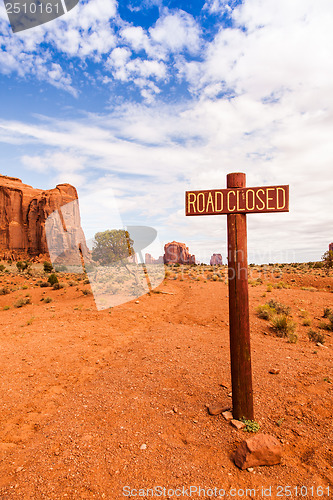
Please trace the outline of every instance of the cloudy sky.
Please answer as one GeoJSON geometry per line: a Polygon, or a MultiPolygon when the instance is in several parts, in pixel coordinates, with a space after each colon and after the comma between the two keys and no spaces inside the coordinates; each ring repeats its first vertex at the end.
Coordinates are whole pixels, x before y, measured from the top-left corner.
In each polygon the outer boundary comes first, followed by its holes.
{"type": "Polygon", "coordinates": [[[157,229],[162,243],[174,240],[185,242],[200,260],[207,261],[213,252],[226,253],[226,216],[184,217],[184,191],[191,189],[225,188],[227,172],[246,172],[248,186],[290,184],[290,213],[248,215],[249,262],[275,262],[319,260],[333,238],[332,209],[333,169],[333,4],[332,0],[142,0],[82,0],[70,12],[41,26],[13,34],[2,1],[0,5],[0,74],[1,96],[0,119],[0,174],[20,177],[25,183],[48,190],[58,183],[70,182],[78,189],[84,229],[88,238],[97,231],[121,225],[148,225],[157,229]]]}

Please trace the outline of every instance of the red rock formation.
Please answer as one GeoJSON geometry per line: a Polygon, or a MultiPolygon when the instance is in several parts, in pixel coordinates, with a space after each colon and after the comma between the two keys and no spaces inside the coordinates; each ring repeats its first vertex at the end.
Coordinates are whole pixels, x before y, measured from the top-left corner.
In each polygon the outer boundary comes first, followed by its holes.
{"type": "Polygon", "coordinates": [[[190,255],[188,247],[184,243],[174,242],[168,243],[164,246],[164,263],[168,264],[168,263],[191,264],[195,264],[195,255],[190,255]]]}
{"type": "Polygon", "coordinates": [[[210,260],[210,264],[211,266],[216,265],[221,266],[219,265],[223,265],[222,259],[222,255],[220,254],[216,254],[214,253],[211,258],[210,260]]]}
{"type": "MultiPolygon", "coordinates": [[[[35,189],[28,185],[22,183],[20,179],[0,175],[0,256],[6,259],[10,258],[14,260],[49,255],[45,231],[45,222],[49,215],[61,207],[78,199],[76,188],[68,184],[58,184],[55,189],[47,190],[35,189]]],[[[78,243],[82,243],[82,231],[80,226],[80,217],[78,211],[78,206],[76,202],[71,209],[73,214],[69,215],[75,220],[72,229],[66,234],[72,239],[80,239],[78,243]],[[78,229],[81,230],[80,238],[78,238],[78,229]]],[[[65,233],[61,234],[56,229],[51,239],[58,240],[65,239],[65,233]]]]}
{"type": "Polygon", "coordinates": [[[148,264],[163,264],[164,260],[163,261],[163,256],[161,256],[157,259],[154,259],[149,253],[145,253],[145,263],[148,264]]]}

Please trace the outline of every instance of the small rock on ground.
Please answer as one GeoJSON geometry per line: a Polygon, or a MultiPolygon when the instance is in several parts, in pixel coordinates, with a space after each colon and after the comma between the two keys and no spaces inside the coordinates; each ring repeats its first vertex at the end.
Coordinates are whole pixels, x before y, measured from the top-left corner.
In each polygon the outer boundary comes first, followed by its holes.
{"type": "Polygon", "coordinates": [[[266,434],[258,434],[248,439],[243,441],[236,450],[234,457],[235,464],[242,470],[261,465],[273,465],[281,463],[282,447],[279,441],[273,436],[266,434]]]}

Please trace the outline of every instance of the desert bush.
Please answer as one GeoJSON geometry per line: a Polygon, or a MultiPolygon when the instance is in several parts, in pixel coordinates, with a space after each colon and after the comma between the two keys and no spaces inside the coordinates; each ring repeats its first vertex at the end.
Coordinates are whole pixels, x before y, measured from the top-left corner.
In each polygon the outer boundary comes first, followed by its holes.
{"type": "Polygon", "coordinates": [[[267,287],[266,291],[268,292],[272,292],[273,288],[274,287],[270,284],[268,284],[267,287]]]}
{"type": "Polygon", "coordinates": [[[81,291],[83,292],[82,293],[87,296],[87,295],[91,295],[92,293],[93,292],[89,289],[85,289],[81,291]]]}
{"type": "Polygon", "coordinates": [[[18,299],[13,305],[16,308],[20,308],[28,304],[31,304],[31,297],[29,296],[27,297],[18,299]]]}
{"type": "Polygon", "coordinates": [[[4,270],[6,269],[5,266],[3,264],[0,264],[0,272],[6,271],[4,270]]]}
{"type": "Polygon", "coordinates": [[[40,285],[41,289],[42,288],[50,287],[51,286],[49,282],[41,282],[40,285]]]}
{"type": "Polygon", "coordinates": [[[55,273],[53,273],[49,276],[48,281],[49,282],[51,286],[53,286],[57,283],[59,282],[59,281],[55,273]]]}
{"type": "Polygon", "coordinates": [[[319,324],[319,328],[329,331],[333,331],[333,315],[330,315],[328,318],[329,322],[328,323],[324,322],[320,322],[319,324]]]}
{"type": "Polygon", "coordinates": [[[296,327],[296,323],[285,314],[278,314],[272,318],[271,322],[272,328],[277,336],[280,337],[290,337],[294,334],[296,327]]]}
{"type": "Polygon", "coordinates": [[[0,295],[6,295],[10,293],[10,291],[8,287],[6,286],[2,287],[0,289],[0,295]]]}
{"type": "Polygon", "coordinates": [[[10,309],[10,306],[7,305],[3,307],[4,312],[5,311],[10,309]]]}
{"type": "Polygon", "coordinates": [[[311,324],[311,320],[308,318],[304,318],[303,322],[302,323],[303,326],[310,326],[311,324]]]}
{"type": "Polygon", "coordinates": [[[243,417],[241,420],[241,422],[243,422],[245,424],[244,431],[248,432],[252,432],[254,433],[258,432],[260,428],[260,424],[254,420],[248,420],[243,417]]]}
{"type": "Polygon", "coordinates": [[[270,307],[275,310],[277,314],[283,314],[287,316],[290,316],[291,311],[290,307],[278,302],[273,299],[271,299],[268,303],[269,307],[270,307]]]}
{"type": "Polygon", "coordinates": [[[49,303],[52,302],[53,299],[50,297],[48,296],[43,299],[43,300],[45,303],[49,303]]]}
{"type": "Polygon", "coordinates": [[[29,262],[30,261],[18,261],[16,264],[16,266],[19,272],[22,272],[28,269],[31,265],[29,262]]]}
{"type": "Polygon", "coordinates": [[[51,273],[53,269],[53,267],[52,263],[51,263],[47,261],[46,260],[43,264],[44,272],[47,273],[51,273]]]}
{"type": "Polygon", "coordinates": [[[276,313],[275,309],[270,307],[267,303],[263,305],[257,307],[256,312],[258,317],[262,319],[268,320],[272,318],[276,313]]]}
{"type": "Polygon", "coordinates": [[[324,310],[323,314],[323,318],[329,318],[332,314],[333,316],[333,312],[331,308],[327,307],[325,307],[324,310]]]}
{"type": "Polygon", "coordinates": [[[317,343],[318,342],[322,344],[324,344],[325,340],[325,336],[323,333],[313,330],[314,329],[309,329],[308,333],[309,340],[310,340],[317,343]]]}
{"type": "Polygon", "coordinates": [[[322,262],[315,262],[313,266],[314,269],[321,269],[324,265],[324,263],[322,262]]]}
{"type": "Polygon", "coordinates": [[[58,290],[64,287],[65,286],[58,282],[55,282],[52,287],[54,290],[58,290]]]}

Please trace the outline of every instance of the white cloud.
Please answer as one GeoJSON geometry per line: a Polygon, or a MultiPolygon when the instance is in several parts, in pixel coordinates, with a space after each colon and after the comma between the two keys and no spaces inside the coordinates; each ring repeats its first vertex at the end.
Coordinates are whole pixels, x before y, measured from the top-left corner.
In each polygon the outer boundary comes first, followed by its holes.
{"type": "Polygon", "coordinates": [[[204,5],[203,10],[208,10],[210,13],[223,16],[222,15],[226,13],[230,14],[232,10],[235,6],[237,2],[235,1],[237,0],[207,0],[205,4],[204,5]]]}
{"type": "MultiPolygon", "coordinates": [[[[226,173],[233,171],[246,171],[248,185],[290,184],[291,210],[289,214],[259,215],[249,216],[249,251],[271,252],[270,260],[278,260],[283,253],[297,251],[298,259],[319,259],[332,235],[331,203],[333,188],[332,166],[333,102],[332,96],[333,66],[330,48],[333,44],[333,34],[330,24],[333,5],[329,0],[297,0],[293,2],[266,0],[245,0],[231,13],[236,27],[220,30],[212,42],[201,48],[200,57],[189,61],[189,48],[197,51],[201,44],[199,30],[193,18],[180,11],[164,11],[155,26],[147,31],[142,28],[121,24],[120,35],[116,45],[105,46],[86,32],[77,30],[77,20],[66,20],[68,41],[60,37],[69,56],[72,43],[83,62],[89,56],[98,58],[105,54],[109,74],[123,82],[136,84],[149,105],[129,104],[115,108],[108,114],[91,114],[79,121],[47,120],[33,123],[3,120],[0,124],[0,140],[14,144],[32,144],[43,150],[43,154],[22,157],[22,164],[39,172],[44,169],[58,179],[72,177],[83,193],[100,188],[113,188],[120,201],[119,206],[128,221],[147,219],[163,232],[163,239],[180,239],[190,245],[191,252],[202,252],[204,244],[210,251],[220,252],[225,242],[225,217],[184,218],[184,193],[185,189],[224,188],[226,173]],[[158,104],[154,98],[169,78],[176,60],[176,70],[187,80],[195,97],[185,104],[169,106],[158,104]],[[221,94],[230,91],[230,100],[221,94]]],[[[9,51],[1,54],[3,71],[29,72],[70,90],[72,83],[47,51],[42,55],[28,52],[44,33],[38,30],[18,43],[8,38],[9,51]]],[[[206,3],[207,9],[227,8],[227,2],[214,0],[206,3]]],[[[97,16],[96,25],[105,27],[104,37],[110,28],[97,16]]],[[[95,14],[86,10],[86,19],[95,14]]],[[[104,76],[106,85],[111,79],[104,76]]]]}
{"type": "Polygon", "coordinates": [[[86,158],[83,157],[69,151],[65,152],[59,151],[54,152],[47,152],[44,156],[39,155],[35,156],[23,155],[21,159],[22,164],[30,170],[43,174],[51,173],[54,183],[63,183],[65,182],[70,183],[77,187],[79,187],[86,182],[86,177],[83,173],[86,167],[85,162],[86,158]]]}
{"type": "Polygon", "coordinates": [[[158,19],[155,26],[149,29],[151,39],[155,42],[167,48],[172,52],[179,52],[185,48],[191,53],[196,53],[200,47],[200,30],[193,17],[187,13],[181,10],[171,13],[168,11],[158,19]]]}

